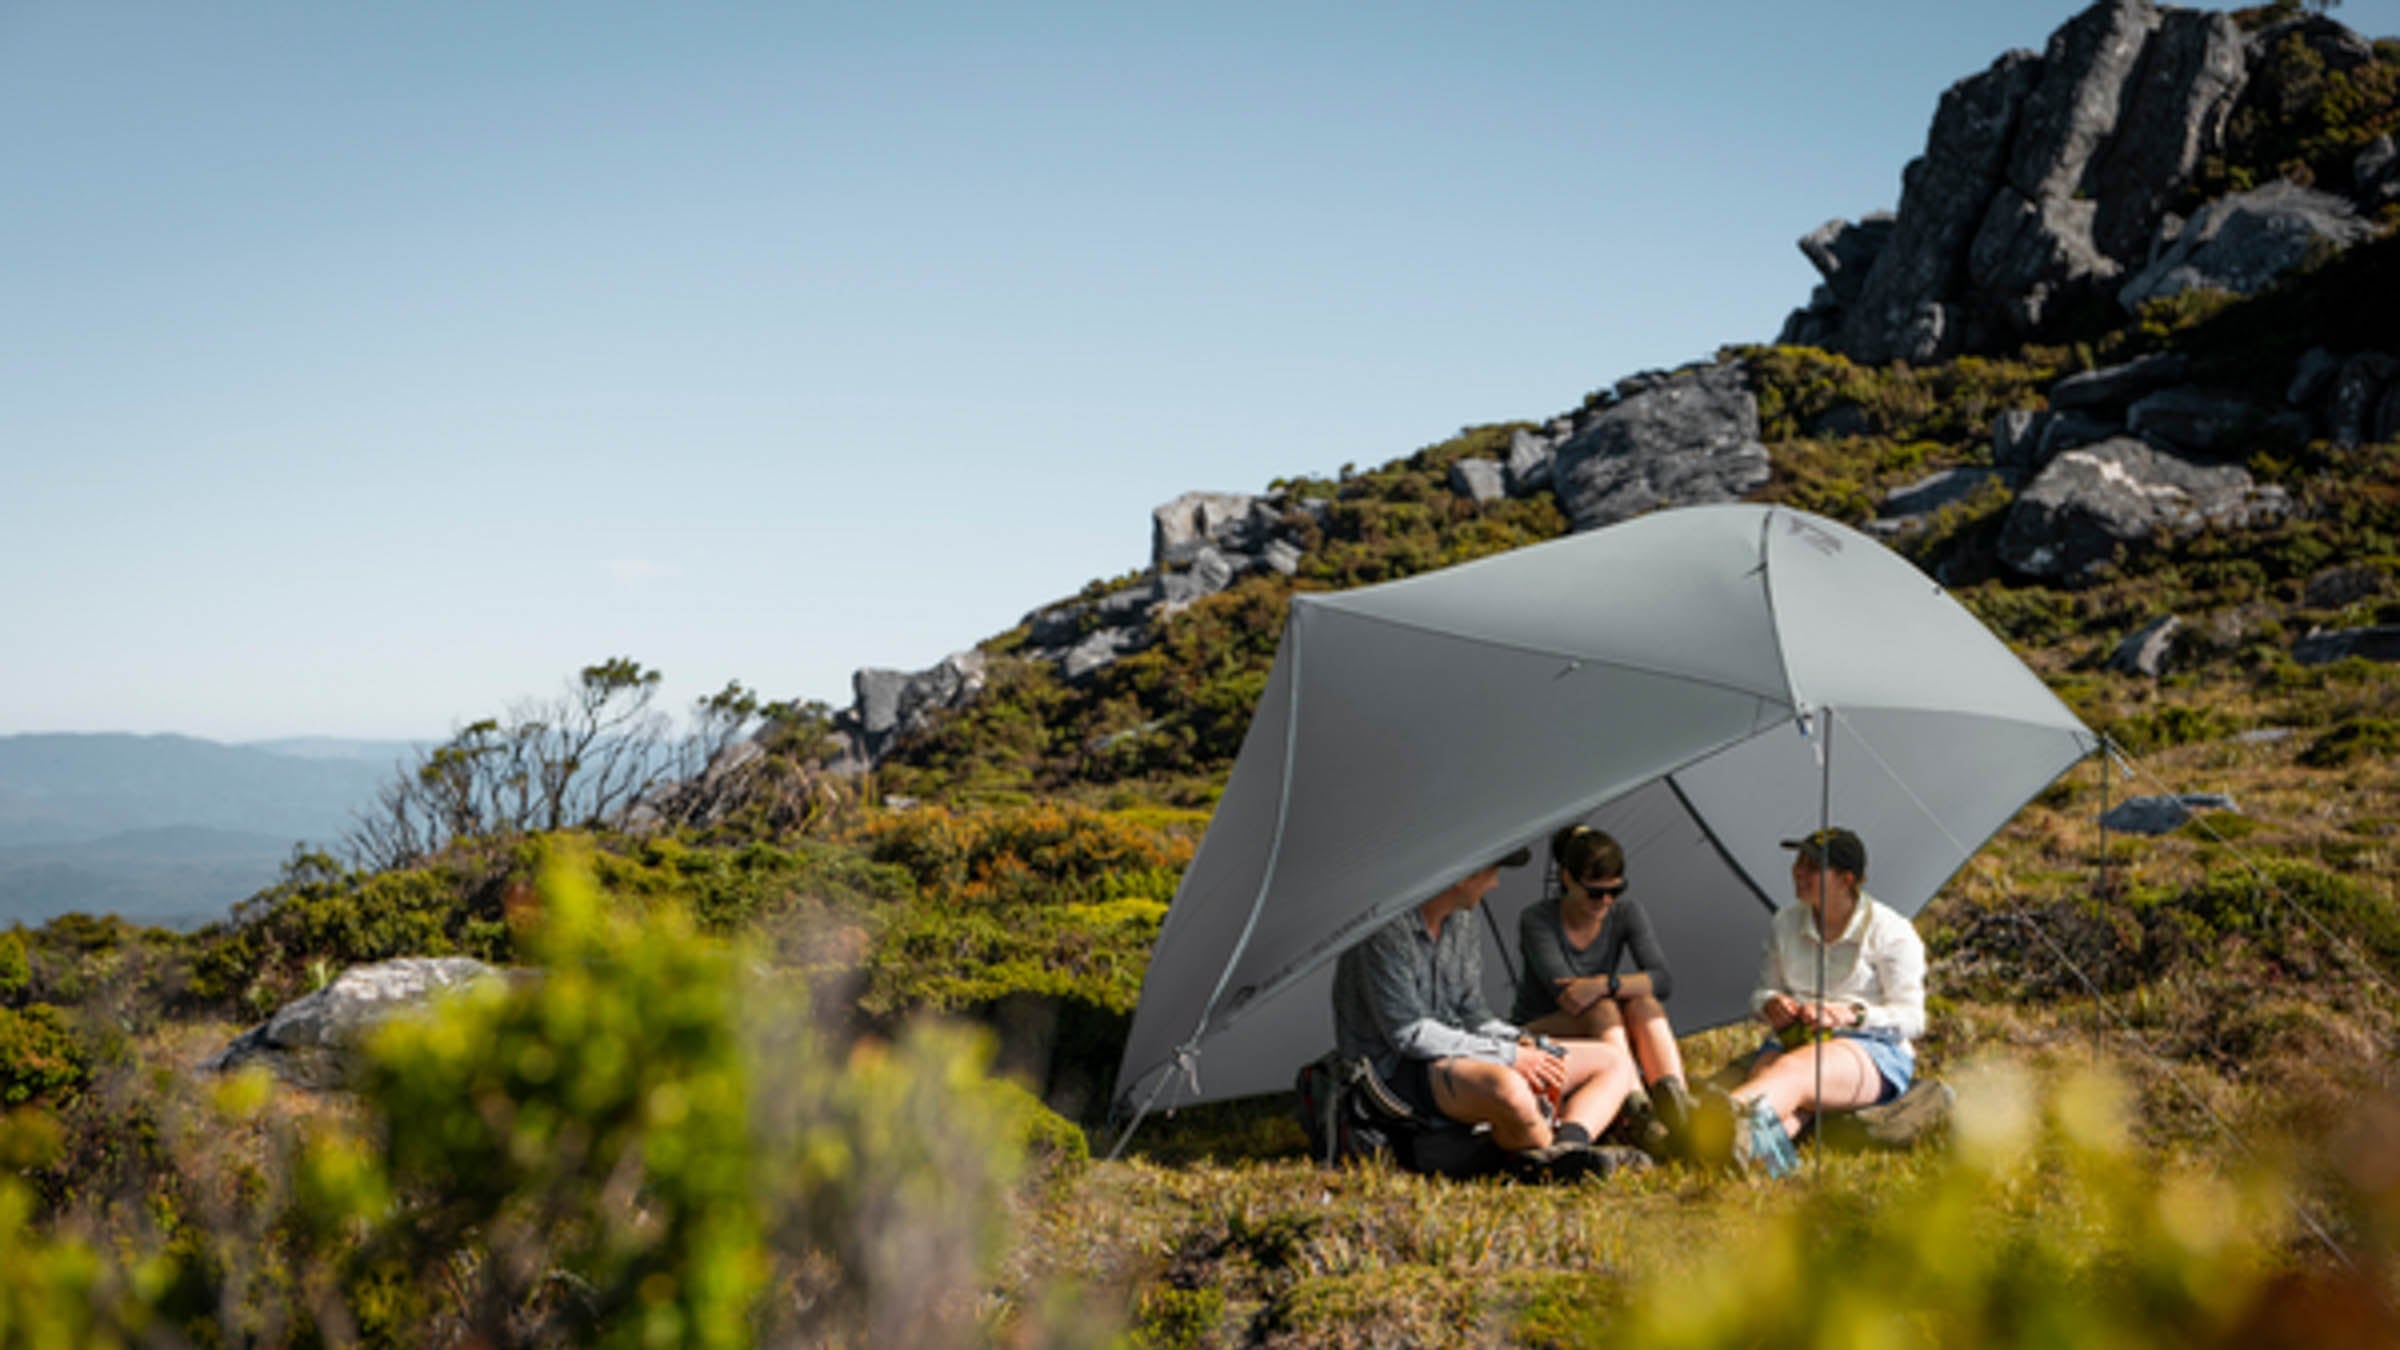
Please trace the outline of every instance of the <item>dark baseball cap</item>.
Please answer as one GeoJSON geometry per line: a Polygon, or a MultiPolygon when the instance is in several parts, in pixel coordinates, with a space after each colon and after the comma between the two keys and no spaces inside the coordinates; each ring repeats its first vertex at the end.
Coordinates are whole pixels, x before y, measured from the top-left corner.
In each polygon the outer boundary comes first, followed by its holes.
{"type": "Polygon", "coordinates": [[[1521,846],[1495,859],[1493,866],[1507,868],[1522,867],[1530,861],[1531,852],[1529,847],[1521,846]]]}
{"type": "Polygon", "coordinates": [[[1780,840],[1782,847],[1797,850],[1817,864],[1863,877],[1866,873],[1867,855],[1863,842],[1856,833],[1842,827],[1829,827],[1814,831],[1800,838],[1780,840]]]}

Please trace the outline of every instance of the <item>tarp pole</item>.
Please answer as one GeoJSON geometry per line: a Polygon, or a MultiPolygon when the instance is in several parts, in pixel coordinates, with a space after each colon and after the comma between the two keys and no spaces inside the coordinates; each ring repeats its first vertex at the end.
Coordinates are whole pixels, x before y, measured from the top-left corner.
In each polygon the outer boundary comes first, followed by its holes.
{"type": "MultiPolygon", "coordinates": [[[[1812,1041],[1815,1078],[1813,1099],[1815,1104],[1811,1148],[1821,1177],[1823,1164],[1822,1132],[1824,1065],[1823,1013],[1825,1009],[1826,957],[1825,905],[1828,893],[1827,886],[1828,859],[1821,850],[1817,872],[1818,880],[1816,966],[1815,987],[1818,1034],[1812,1041]]],[[[1826,707],[1819,710],[1820,742],[1820,832],[1830,828],[1830,796],[1832,769],[1833,709],[1826,707]]]]}

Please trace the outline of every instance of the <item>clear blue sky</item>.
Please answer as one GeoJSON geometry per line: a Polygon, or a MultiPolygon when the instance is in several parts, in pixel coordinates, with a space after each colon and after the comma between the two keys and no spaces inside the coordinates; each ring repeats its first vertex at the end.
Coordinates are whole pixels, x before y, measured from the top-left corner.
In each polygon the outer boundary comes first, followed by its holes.
{"type": "MultiPolygon", "coordinates": [[[[767,695],[847,702],[855,666],[924,666],[1090,580],[1146,562],[1149,508],[1189,488],[1260,490],[1275,476],[1385,461],[1477,423],[1551,415],[1623,375],[1770,336],[1816,280],[1792,241],[1825,219],[1891,206],[1941,90],[2013,46],[2039,46],[2075,3],[1328,5],[662,5],[4,0],[0,12],[0,468],[0,730],[173,730],[231,740],[279,735],[436,736],[618,653],[665,670],[677,705],[736,678],[767,695]]],[[[2400,0],[2352,1],[2335,14],[2368,34],[2400,31],[2400,0]]]]}

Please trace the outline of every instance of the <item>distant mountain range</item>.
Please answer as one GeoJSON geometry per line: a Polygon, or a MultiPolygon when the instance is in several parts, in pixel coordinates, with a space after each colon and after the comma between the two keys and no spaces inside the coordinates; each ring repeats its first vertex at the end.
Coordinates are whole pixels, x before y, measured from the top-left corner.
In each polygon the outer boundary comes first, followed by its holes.
{"type": "Polygon", "coordinates": [[[333,845],[416,745],[411,742],[300,738],[233,745],[181,735],[44,734],[0,736],[0,921],[39,923],[66,912],[113,913],[142,921],[187,925],[222,916],[230,906],[270,883],[296,844],[333,845]]]}

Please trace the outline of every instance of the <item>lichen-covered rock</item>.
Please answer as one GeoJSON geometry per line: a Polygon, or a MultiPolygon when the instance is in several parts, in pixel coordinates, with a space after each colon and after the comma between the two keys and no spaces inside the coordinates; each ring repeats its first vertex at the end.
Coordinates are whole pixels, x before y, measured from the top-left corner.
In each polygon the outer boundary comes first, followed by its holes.
{"type": "Polygon", "coordinates": [[[2184,537],[2206,528],[2250,528],[2279,521],[2289,512],[2289,499],[2280,487],[2258,487],[2245,469],[2235,465],[2204,465],[2131,437],[2118,437],[2062,453],[2018,496],[2005,521],[1997,551],[2002,561],[2021,572],[2073,585],[2091,581],[2096,567],[2111,560],[2119,547],[2140,548],[2157,534],[2184,537]]]}
{"type": "Polygon", "coordinates": [[[1249,526],[1259,499],[1251,494],[1196,491],[1183,494],[1153,510],[1152,567],[1163,567],[1187,562],[1202,546],[1217,542],[1229,527],[1249,526]]]}
{"type": "Polygon", "coordinates": [[[1631,394],[1595,416],[1557,451],[1553,468],[1554,488],[1576,531],[1594,529],[1662,507],[1732,500],[1765,483],[1770,474],[1768,452],[1761,442],[1757,402],[1739,362],[1689,368],[1637,384],[1631,394]]]}
{"type": "Polygon", "coordinates": [[[912,672],[883,668],[863,668],[853,673],[854,705],[835,720],[840,728],[853,734],[862,755],[870,762],[877,760],[897,737],[925,728],[938,713],[964,706],[982,691],[985,679],[985,659],[981,651],[972,649],[951,655],[927,670],[912,672]]]}
{"type": "Polygon", "coordinates": [[[2141,264],[2168,206],[2193,179],[2208,152],[2222,143],[2224,129],[2248,80],[2248,60],[2242,33],[2230,15],[2195,9],[2163,9],[2126,88],[2126,102],[2110,143],[2085,175],[2086,188],[2096,207],[2092,238],[2101,252],[2124,264],[2141,264]]]}
{"type": "Polygon", "coordinates": [[[288,1004],[266,1022],[241,1035],[201,1066],[204,1071],[228,1072],[256,1062],[288,1081],[312,1088],[340,1087],[350,1080],[356,1053],[367,1034],[391,1016],[424,1007],[438,994],[499,972],[482,962],[466,957],[406,957],[349,969],[324,988],[288,1004]]]}
{"type": "Polygon", "coordinates": [[[2254,294],[2324,249],[2342,250],[2373,237],[2376,229],[2343,198],[2279,180],[2247,192],[2220,198],[2201,209],[2158,258],[2131,278],[2118,292],[2119,303],[2130,313],[2149,301],[2204,287],[2242,295],[2254,294]]]}

